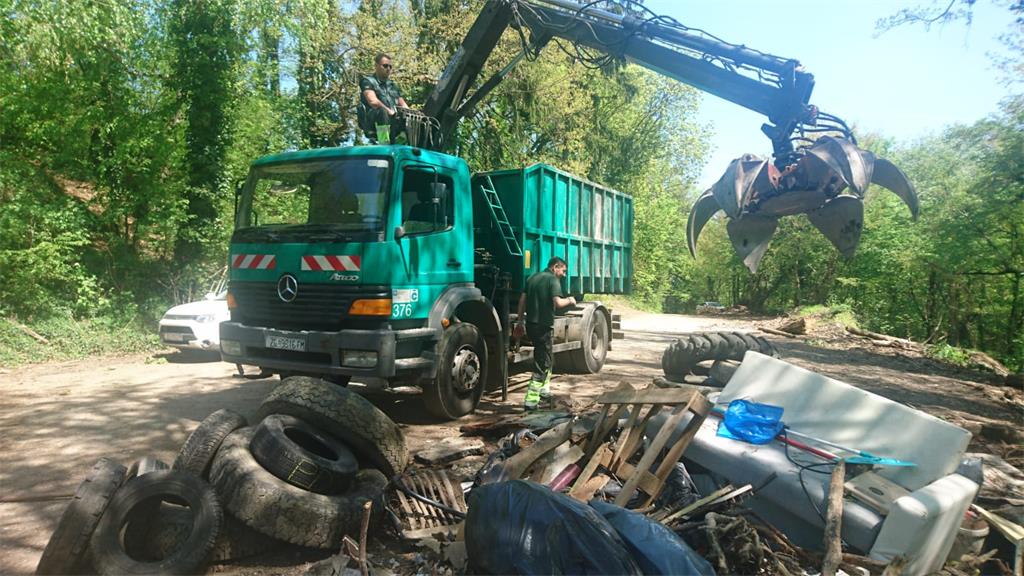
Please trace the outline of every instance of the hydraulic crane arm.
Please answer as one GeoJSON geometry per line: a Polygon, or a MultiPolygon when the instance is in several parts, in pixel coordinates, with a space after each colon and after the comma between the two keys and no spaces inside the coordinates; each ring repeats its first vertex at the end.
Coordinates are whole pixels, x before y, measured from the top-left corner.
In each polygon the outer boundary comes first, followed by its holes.
{"type": "Polygon", "coordinates": [[[808,104],[815,80],[797,62],[725,42],[666,17],[655,15],[633,0],[621,0],[637,10],[623,16],[596,7],[616,0],[578,4],[570,0],[489,0],[424,104],[423,113],[437,122],[441,138],[428,133],[428,144],[446,146],[455,127],[524,57],[532,58],[550,41],[571,43],[582,60],[622,58],[767,116],[769,122],[760,127],[773,143],[772,161],[748,154],[732,161],[722,178],[695,201],[687,225],[688,244],[695,256],[699,232],[714,214],[723,210],[729,220],[727,230],[736,251],[751,271],[756,271],[781,217],[804,213],[844,256],[853,256],[863,227],[863,197],[872,182],[889,189],[901,197],[916,218],[919,204],[913,185],[895,165],[859,147],[846,124],[808,104]],[[507,29],[511,27],[519,33],[523,46],[520,54],[470,94],[488,58],[507,29]],[[588,54],[591,49],[605,55],[600,59],[588,54]]]}
{"type": "Polygon", "coordinates": [[[565,40],[578,47],[596,50],[613,57],[621,57],[662,74],[765,115],[771,124],[762,128],[773,142],[775,155],[788,162],[793,148],[790,137],[799,124],[814,122],[816,111],[808,102],[814,85],[813,75],[803,71],[798,61],[774,56],[724,42],[661,17],[640,18],[615,14],[587,5],[580,5],[567,0],[489,0],[424,105],[424,113],[439,120],[443,142],[463,117],[471,113],[475,107],[511,70],[523,57],[537,51],[553,38],[565,40]],[[529,43],[515,59],[470,95],[469,91],[504,31],[510,26],[529,33],[529,43]]]}

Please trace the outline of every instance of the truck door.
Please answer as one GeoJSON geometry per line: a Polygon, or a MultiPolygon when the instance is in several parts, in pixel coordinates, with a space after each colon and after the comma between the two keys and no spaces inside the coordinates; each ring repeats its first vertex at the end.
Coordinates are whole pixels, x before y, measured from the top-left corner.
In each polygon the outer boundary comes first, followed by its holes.
{"type": "Polygon", "coordinates": [[[462,225],[456,225],[456,214],[465,213],[465,207],[456,208],[455,180],[454,175],[443,168],[416,164],[403,167],[401,181],[401,225],[406,235],[399,240],[406,262],[407,282],[411,284],[432,285],[436,295],[445,286],[456,283],[471,282],[473,277],[472,238],[461,238],[465,233],[462,225]]]}

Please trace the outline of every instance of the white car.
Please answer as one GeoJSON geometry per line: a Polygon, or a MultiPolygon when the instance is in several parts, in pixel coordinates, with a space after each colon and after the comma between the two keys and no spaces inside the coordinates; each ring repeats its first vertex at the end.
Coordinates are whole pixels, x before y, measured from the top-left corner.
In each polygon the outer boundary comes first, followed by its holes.
{"type": "Polygon", "coordinates": [[[209,293],[204,300],[186,303],[173,307],[165,313],[159,324],[159,333],[162,342],[167,345],[185,349],[219,351],[219,323],[230,319],[225,290],[218,293],[209,293]]]}

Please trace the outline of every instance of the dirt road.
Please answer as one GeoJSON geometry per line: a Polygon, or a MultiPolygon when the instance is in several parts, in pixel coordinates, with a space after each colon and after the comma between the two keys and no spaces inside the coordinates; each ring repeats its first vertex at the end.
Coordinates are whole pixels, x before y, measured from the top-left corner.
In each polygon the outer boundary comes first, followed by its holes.
{"type": "MultiPolygon", "coordinates": [[[[0,371],[0,438],[0,572],[4,574],[31,573],[68,499],[97,458],[108,456],[126,465],[149,454],[170,463],[195,425],[214,410],[228,407],[250,418],[278,379],[246,380],[234,376],[234,366],[173,352],[155,357],[108,358],[0,371]]],[[[986,421],[1014,421],[1017,415],[982,384],[930,372],[929,366],[861,351],[831,351],[796,342],[773,339],[788,360],[917,407],[964,425],[986,421]]],[[[661,372],[660,355],[676,333],[700,330],[728,329],[751,330],[751,323],[744,320],[626,312],[621,320],[628,339],[616,342],[603,371],[596,376],[558,376],[552,383],[555,395],[580,408],[601,391],[624,380],[640,388],[661,372]]],[[[411,454],[437,438],[458,435],[459,425],[494,414],[519,412],[523,392],[520,388],[504,405],[496,396],[485,398],[476,414],[454,423],[436,424],[424,415],[417,395],[373,395],[371,400],[405,428],[411,454]]]]}

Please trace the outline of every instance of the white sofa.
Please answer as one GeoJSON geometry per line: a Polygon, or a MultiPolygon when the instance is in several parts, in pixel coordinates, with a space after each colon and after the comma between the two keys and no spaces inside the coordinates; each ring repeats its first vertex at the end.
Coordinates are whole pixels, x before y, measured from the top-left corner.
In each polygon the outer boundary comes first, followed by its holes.
{"type": "MultiPolygon", "coordinates": [[[[794,431],[878,455],[917,463],[916,467],[880,467],[874,471],[911,491],[894,501],[886,517],[846,496],[841,534],[849,547],[883,562],[902,555],[909,560],[903,574],[914,576],[938,571],[946,559],[965,512],[979,488],[975,483],[955,473],[972,435],[966,430],[914,409],[844,383],[755,352],[749,352],[716,401],[719,406],[740,398],[784,407],[783,421],[794,431]]],[[[716,436],[720,418],[707,418],[683,456],[691,470],[722,483],[764,485],[748,504],[800,545],[820,548],[829,475],[804,471],[801,479],[800,468],[792,462],[809,463],[824,461],[794,448],[787,450],[778,440],[760,446],[716,436]]]]}

